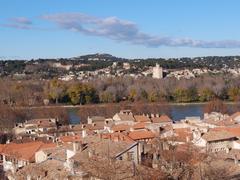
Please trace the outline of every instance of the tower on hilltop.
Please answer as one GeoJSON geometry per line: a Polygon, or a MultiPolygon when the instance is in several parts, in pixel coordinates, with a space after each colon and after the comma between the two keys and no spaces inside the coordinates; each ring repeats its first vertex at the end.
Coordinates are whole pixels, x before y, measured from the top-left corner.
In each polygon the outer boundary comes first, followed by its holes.
{"type": "Polygon", "coordinates": [[[158,65],[160,64],[156,64],[155,68],[154,66],[153,69],[153,73],[152,77],[156,79],[162,79],[163,77],[163,68],[158,65]]]}

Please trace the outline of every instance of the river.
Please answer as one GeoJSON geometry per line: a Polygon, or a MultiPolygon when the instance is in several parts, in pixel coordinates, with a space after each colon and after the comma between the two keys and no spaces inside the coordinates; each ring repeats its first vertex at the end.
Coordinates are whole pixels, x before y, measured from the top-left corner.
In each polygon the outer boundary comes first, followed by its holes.
{"type": "MultiPolygon", "coordinates": [[[[202,118],[203,118],[204,110],[204,104],[174,104],[170,105],[171,114],[171,118],[175,121],[178,121],[185,118],[186,117],[195,116],[199,116],[202,118]]],[[[70,122],[72,124],[76,124],[80,122],[80,119],[78,115],[77,114],[77,108],[69,108],[68,110],[70,122]]],[[[237,106],[234,104],[227,104],[227,108],[230,113],[232,113],[237,110],[236,109],[237,106]]]]}

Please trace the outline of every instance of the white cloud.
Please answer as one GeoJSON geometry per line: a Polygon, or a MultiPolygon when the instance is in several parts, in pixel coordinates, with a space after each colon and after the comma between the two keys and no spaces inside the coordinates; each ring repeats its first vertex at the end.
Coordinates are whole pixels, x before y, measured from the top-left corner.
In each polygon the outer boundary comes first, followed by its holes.
{"type": "Polygon", "coordinates": [[[11,21],[18,24],[22,24],[29,25],[33,24],[31,20],[25,17],[14,17],[16,18],[11,18],[10,21],[11,21]]]}
{"type": "MultiPolygon", "coordinates": [[[[99,36],[114,40],[116,41],[125,42],[142,45],[149,47],[169,46],[172,47],[185,47],[208,48],[240,48],[240,41],[234,40],[209,41],[201,40],[196,40],[189,38],[162,37],[161,36],[153,35],[141,31],[135,23],[130,21],[120,19],[116,17],[111,17],[101,18],[81,13],[60,13],[56,14],[51,14],[45,15],[40,18],[54,23],[58,25],[62,29],[75,31],[81,33],[92,36],[99,36]]],[[[21,29],[34,29],[32,25],[32,21],[27,18],[23,17],[19,17],[10,19],[9,23],[3,25],[4,26],[21,29]]],[[[37,29],[43,29],[42,27],[37,29]]]]}
{"type": "Polygon", "coordinates": [[[19,29],[32,29],[32,24],[33,24],[31,20],[25,17],[16,17],[14,18],[10,18],[7,23],[2,24],[1,26],[6,27],[14,28],[19,29]]]}

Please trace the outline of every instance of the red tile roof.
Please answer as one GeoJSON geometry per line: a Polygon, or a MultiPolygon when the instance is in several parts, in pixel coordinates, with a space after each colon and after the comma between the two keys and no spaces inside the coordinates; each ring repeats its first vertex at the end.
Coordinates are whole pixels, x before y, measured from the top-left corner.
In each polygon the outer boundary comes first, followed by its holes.
{"type": "Polygon", "coordinates": [[[176,141],[184,142],[191,141],[193,139],[193,135],[190,129],[188,128],[179,128],[174,130],[176,141]]]}
{"type": "Polygon", "coordinates": [[[132,139],[135,140],[150,139],[152,139],[156,136],[153,132],[144,130],[139,130],[141,131],[135,131],[129,132],[128,136],[132,139]]]}
{"type": "Polygon", "coordinates": [[[238,125],[239,126],[227,127],[217,127],[210,130],[212,131],[226,131],[238,137],[240,137],[240,126],[238,125]]]}
{"type": "Polygon", "coordinates": [[[106,139],[110,139],[114,141],[123,141],[130,142],[130,143],[134,142],[133,140],[126,135],[122,133],[116,132],[115,133],[111,133],[101,134],[101,138],[106,139]]]}
{"type": "Polygon", "coordinates": [[[34,162],[35,160],[35,153],[40,150],[49,148],[56,147],[56,144],[51,143],[47,144],[44,143],[39,141],[35,141],[33,142],[18,144],[13,143],[5,144],[3,146],[0,153],[7,156],[17,159],[25,160],[30,162],[34,162]]]}
{"type": "Polygon", "coordinates": [[[134,129],[145,129],[145,126],[149,124],[150,123],[144,122],[140,122],[135,124],[131,127],[134,129]]]}
{"type": "Polygon", "coordinates": [[[150,122],[150,118],[144,115],[134,115],[135,120],[138,122],[150,122]]]}
{"type": "Polygon", "coordinates": [[[152,122],[155,123],[159,123],[172,122],[172,120],[166,115],[162,115],[159,117],[155,117],[151,118],[152,122]]]}
{"type": "Polygon", "coordinates": [[[75,135],[73,136],[60,136],[59,139],[62,143],[76,142],[76,141],[80,142],[82,139],[79,135],[75,135]]]}
{"type": "Polygon", "coordinates": [[[202,138],[209,142],[212,141],[225,141],[231,139],[235,139],[233,138],[237,137],[232,134],[226,131],[221,130],[223,131],[210,131],[206,133],[202,136],[202,138]]]}
{"type": "Polygon", "coordinates": [[[125,124],[117,124],[119,125],[114,125],[111,129],[115,132],[126,131],[130,129],[130,126],[125,124]]]}
{"type": "Polygon", "coordinates": [[[56,123],[54,122],[50,119],[33,119],[28,121],[24,124],[33,124],[39,126],[37,127],[42,127],[43,128],[56,126],[56,123]]]}

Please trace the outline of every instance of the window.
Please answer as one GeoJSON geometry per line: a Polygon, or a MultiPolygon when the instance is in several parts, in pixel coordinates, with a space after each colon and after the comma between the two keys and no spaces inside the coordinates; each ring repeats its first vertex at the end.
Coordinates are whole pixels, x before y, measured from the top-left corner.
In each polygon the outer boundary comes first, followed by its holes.
{"type": "Polygon", "coordinates": [[[129,162],[130,161],[134,160],[134,153],[133,152],[128,152],[127,154],[129,162]]]}

